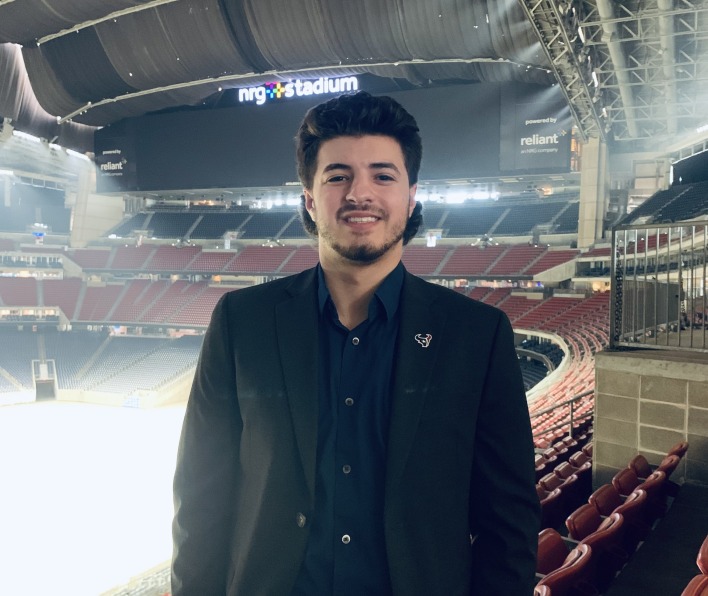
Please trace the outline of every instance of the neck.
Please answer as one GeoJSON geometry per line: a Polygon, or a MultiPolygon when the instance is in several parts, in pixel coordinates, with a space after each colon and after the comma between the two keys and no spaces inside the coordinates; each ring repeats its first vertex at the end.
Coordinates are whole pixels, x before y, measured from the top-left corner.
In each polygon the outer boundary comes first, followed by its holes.
{"type": "Polygon", "coordinates": [[[329,258],[320,248],[320,261],[329,292],[337,310],[340,322],[346,327],[351,330],[368,318],[369,304],[376,290],[386,277],[397,265],[400,260],[402,249],[398,251],[390,251],[376,262],[364,266],[346,261],[338,255],[339,259],[329,258]]]}

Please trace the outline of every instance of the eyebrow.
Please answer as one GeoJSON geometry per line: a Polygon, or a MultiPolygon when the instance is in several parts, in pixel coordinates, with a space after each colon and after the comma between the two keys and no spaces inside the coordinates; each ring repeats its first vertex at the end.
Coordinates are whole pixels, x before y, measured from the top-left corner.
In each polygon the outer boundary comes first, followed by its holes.
{"type": "MultiPolygon", "coordinates": [[[[392,162],[371,162],[368,167],[373,170],[386,169],[391,169],[400,174],[398,167],[392,162]]],[[[344,170],[351,171],[353,168],[349,165],[341,163],[335,162],[331,163],[324,167],[323,174],[333,170],[344,170]]]]}

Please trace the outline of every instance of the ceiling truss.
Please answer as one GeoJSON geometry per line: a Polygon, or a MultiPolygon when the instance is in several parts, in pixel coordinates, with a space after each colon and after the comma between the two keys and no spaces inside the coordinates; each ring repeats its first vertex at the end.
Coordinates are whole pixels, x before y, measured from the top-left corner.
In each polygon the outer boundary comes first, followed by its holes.
{"type": "Polygon", "coordinates": [[[693,133],[708,121],[708,0],[632,0],[620,3],[609,0],[519,0],[545,48],[555,75],[569,102],[578,127],[584,138],[606,136],[615,141],[660,142],[675,139],[677,135],[693,133]]]}

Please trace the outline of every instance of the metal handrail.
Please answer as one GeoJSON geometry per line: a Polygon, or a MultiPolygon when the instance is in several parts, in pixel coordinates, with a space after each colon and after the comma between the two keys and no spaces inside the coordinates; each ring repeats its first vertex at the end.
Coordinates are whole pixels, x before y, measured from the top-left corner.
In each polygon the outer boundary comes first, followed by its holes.
{"type": "MultiPolygon", "coordinates": [[[[544,433],[550,431],[562,428],[568,425],[568,436],[573,437],[573,425],[576,419],[574,415],[574,404],[583,398],[594,394],[594,389],[587,390],[569,399],[529,415],[532,420],[542,415],[553,411],[565,406],[570,406],[569,419],[558,423],[550,428],[544,429],[544,433]]],[[[588,414],[581,417],[580,419],[584,419],[590,416],[592,414],[588,414]]]]}

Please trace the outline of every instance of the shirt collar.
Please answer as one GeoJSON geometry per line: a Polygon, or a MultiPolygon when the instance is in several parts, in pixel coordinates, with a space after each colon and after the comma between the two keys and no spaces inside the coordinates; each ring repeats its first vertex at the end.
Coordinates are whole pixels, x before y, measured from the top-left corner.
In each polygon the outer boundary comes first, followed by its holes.
{"type": "MultiPolygon", "coordinates": [[[[399,261],[398,265],[386,276],[375,292],[374,297],[371,302],[369,308],[369,318],[372,318],[379,304],[382,306],[386,317],[389,320],[394,317],[398,309],[405,271],[403,264],[399,261]]],[[[327,302],[331,299],[329,291],[326,284],[322,267],[318,263],[317,268],[318,290],[318,302],[320,315],[324,313],[327,302]]]]}

